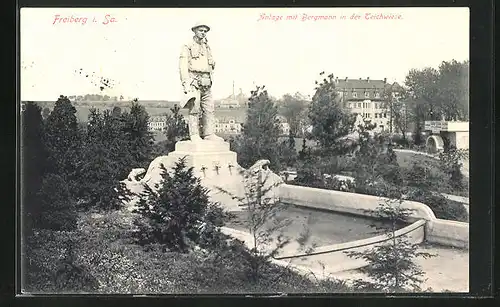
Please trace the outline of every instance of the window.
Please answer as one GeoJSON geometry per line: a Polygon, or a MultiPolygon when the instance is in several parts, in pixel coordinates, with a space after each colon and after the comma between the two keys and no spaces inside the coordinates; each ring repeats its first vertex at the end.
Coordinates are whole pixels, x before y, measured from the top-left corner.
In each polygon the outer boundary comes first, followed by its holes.
{"type": "Polygon", "coordinates": [[[383,117],[386,118],[386,113],[385,114],[384,112],[383,117]]]}
{"type": "Polygon", "coordinates": [[[361,108],[361,103],[358,103],[358,108],[361,108]]]}
{"type": "Polygon", "coordinates": [[[378,113],[375,113],[375,118],[378,118],[378,113]]]}
{"type": "Polygon", "coordinates": [[[369,92],[365,92],[365,98],[369,98],[370,97],[369,92]]]}
{"type": "Polygon", "coordinates": [[[376,98],[380,98],[380,93],[379,92],[375,92],[375,96],[376,98]]]}
{"type": "Polygon", "coordinates": [[[357,92],[353,92],[353,98],[357,98],[357,92]]]}

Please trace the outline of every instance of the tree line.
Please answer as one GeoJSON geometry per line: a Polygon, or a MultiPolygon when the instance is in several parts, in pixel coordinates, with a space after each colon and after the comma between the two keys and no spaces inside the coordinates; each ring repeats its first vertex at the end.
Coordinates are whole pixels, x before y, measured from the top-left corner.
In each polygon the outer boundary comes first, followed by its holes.
{"type": "Polygon", "coordinates": [[[32,227],[55,229],[73,227],[72,221],[76,218],[75,212],[82,208],[112,207],[118,205],[118,196],[123,187],[119,181],[124,180],[132,167],[147,167],[150,161],[153,148],[153,135],[147,130],[148,115],[144,108],[134,101],[129,112],[122,112],[118,109],[101,111],[92,108],[86,125],[81,125],[77,121],[75,108],[67,96],[60,96],[56,102],[53,110],[45,119],[42,115],[42,110],[36,103],[28,102],[22,116],[22,140],[21,157],[24,170],[23,183],[25,190],[23,197],[28,229],[32,227]]]}
{"type": "MultiPolygon", "coordinates": [[[[420,69],[412,69],[407,73],[403,86],[396,88],[386,85],[381,96],[383,106],[388,110],[390,131],[401,134],[404,140],[407,132],[413,132],[414,143],[418,144],[422,143],[421,134],[425,120],[444,120],[467,121],[469,117],[469,60],[461,62],[454,60],[442,62],[437,68],[427,67],[420,69]]],[[[291,132],[294,136],[302,136],[302,129],[312,124],[309,120],[307,113],[310,102],[299,94],[292,95],[287,94],[277,101],[279,108],[279,113],[286,118],[290,126],[291,132]]]]}

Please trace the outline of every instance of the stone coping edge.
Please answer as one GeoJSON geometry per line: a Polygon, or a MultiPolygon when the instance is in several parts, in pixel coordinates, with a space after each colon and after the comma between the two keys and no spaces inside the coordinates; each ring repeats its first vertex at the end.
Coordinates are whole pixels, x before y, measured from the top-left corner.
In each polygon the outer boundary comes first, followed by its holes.
{"type": "MultiPolygon", "coordinates": [[[[365,203],[371,207],[363,208],[363,200],[371,202],[378,202],[387,198],[385,198],[369,195],[321,189],[292,185],[282,184],[279,191],[280,199],[282,203],[293,205],[300,207],[352,214],[362,216],[371,217],[367,211],[371,211],[376,208],[373,204],[365,203]],[[349,201],[355,203],[357,207],[351,207],[347,205],[347,198],[357,197],[359,201],[353,200],[349,201]],[[307,201],[303,199],[308,197],[307,201]],[[309,196],[313,197],[310,200],[309,196]]],[[[432,210],[426,205],[422,203],[411,201],[404,201],[402,205],[411,209],[418,209],[411,222],[415,222],[422,219],[427,221],[425,228],[425,240],[431,243],[436,243],[468,250],[469,240],[469,223],[463,222],[440,219],[436,218],[432,210]]]]}
{"type": "Polygon", "coordinates": [[[430,243],[434,243],[439,244],[445,246],[450,246],[462,249],[469,250],[469,224],[463,222],[453,221],[441,219],[437,219],[427,223],[426,232],[426,241],[430,243]]]}
{"type": "MultiPolygon", "coordinates": [[[[389,200],[389,198],[375,196],[363,194],[338,191],[292,185],[282,184],[279,188],[279,196],[281,202],[298,206],[337,212],[341,212],[370,217],[368,211],[374,211],[380,202],[389,200]],[[356,202],[356,207],[351,205],[356,202]],[[363,204],[364,200],[368,203],[363,204]]],[[[415,221],[420,219],[431,220],[436,219],[434,212],[427,205],[418,202],[405,200],[401,203],[403,207],[414,210],[411,218],[415,221]]]]}
{"type": "MultiPolygon", "coordinates": [[[[332,253],[352,249],[365,247],[390,240],[388,236],[384,234],[373,237],[355,241],[319,247],[317,251],[307,254],[301,254],[284,256],[272,258],[271,262],[282,266],[289,267],[294,270],[301,273],[313,274],[315,275],[320,273],[319,271],[305,266],[291,263],[292,259],[307,257],[323,254],[332,253]],[[288,258],[291,262],[285,262],[288,258]]],[[[329,274],[358,269],[367,265],[366,261],[357,259],[353,259],[347,263],[338,266],[329,274]]],[[[426,220],[420,220],[410,225],[396,231],[396,237],[404,236],[420,229],[425,233],[426,220]]],[[[221,230],[225,233],[244,241],[249,239],[252,240],[250,233],[243,231],[227,227],[221,227],[221,230]]],[[[414,244],[421,244],[424,240],[424,234],[420,236],[416,236],[416,239],[412,240],[414,244]]]]}
{"type": "MultiPolygon", "coordinates": [[[[307,254],[289,255],[276,257],[275,259],[280,260],[291,258],[305,257],[336,252],[372,245],[379,243],[383,243],[392,239],[385,234],[383,234],[374,237],[348,242],[329,245],[319,247],[313,252],[307,254]]],[[[425,227],[427,221],[423,220],[419,220],[407,226],[396,231],[395,234],[396,237],[401,237],[421,228],[425,227]]],[[[424,240],[418,240],[421,242],[413,242],[416,243],[422,243],[424,240]]]]}

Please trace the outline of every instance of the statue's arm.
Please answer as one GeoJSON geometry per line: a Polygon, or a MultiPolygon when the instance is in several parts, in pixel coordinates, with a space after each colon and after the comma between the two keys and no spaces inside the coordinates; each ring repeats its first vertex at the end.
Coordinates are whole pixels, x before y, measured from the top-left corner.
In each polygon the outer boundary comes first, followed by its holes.
{"type": "Polygon", "coordinates": [[[211,68],[212,73],[215,68],[215,63],[212,51],[212,50],[207,44],[208,54],[209,56],[208,61],[211,68]]]}
{"type": "Polygon", "coordinates": [[[189,83],[189,49],[187,45],[183,45],[181,51],[180,55],[179,64],[180,78],[183,86],[189,83]]]}

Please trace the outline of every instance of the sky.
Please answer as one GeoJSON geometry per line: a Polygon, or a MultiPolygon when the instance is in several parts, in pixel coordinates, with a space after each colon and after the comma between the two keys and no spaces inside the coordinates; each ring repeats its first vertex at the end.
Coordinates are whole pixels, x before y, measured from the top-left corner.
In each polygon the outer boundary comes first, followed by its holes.
{"type": "Polygon", "coordinates": [[[137,98],[141,100],[163,100],[178,101],[182,95],[178,65],[181,46],[192,39],[191,26],[202,21],[212,27],[207,36],[216,62],[212,91],[214,99],[219,99],[232,94],[233,80],[236,94],[241,90],[247,95],[258,85],[265,85],[270,95],[281,98],[282,94],[299,92],[305,95],[312,95],[320,72],[324,71],[340,78],[386,79],[390,82],[403,83],[409,70],[438,66],[442,61],[454,59],[460,61],[469,59],[469,8],[211,8],[195,9],[187,8],[22,8],[20,15],[20,58],[21,100],[55,101],[61,95],[96,94],[137,98]],[[97,82],[100,77],[110,80],[111,86],[101,90],[97,82]],[[394,16],[400,19],[366,19],[377,14],[394,16]],[[87,18],[86,22],[64,22],[64,18],[87,18]],[[314,16],[336,16],[336,19],[314,19],[314,16]],[[285,20],[296,13],[297,20],[285,20]],[[274,19],[261,19],[262,14],[274,19]],[[350,19],[354,14],[360,18],[350,19]]]}

